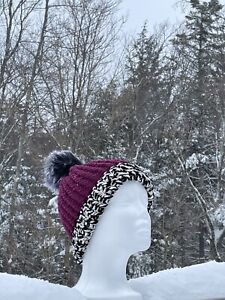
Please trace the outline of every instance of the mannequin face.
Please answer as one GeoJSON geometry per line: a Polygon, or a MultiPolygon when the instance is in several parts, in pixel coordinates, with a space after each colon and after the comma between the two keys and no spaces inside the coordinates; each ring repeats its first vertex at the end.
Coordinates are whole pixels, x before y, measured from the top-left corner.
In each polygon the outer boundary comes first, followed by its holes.
{"type": "Polygon", "coordinates": [[[151,221],[147,210],[148,200],[147,193],[144,187],[139,182],[133,181],[128,181],[123,184],[116,192],[105,209],[104,212],[100,218],[90,243],[95,243],[95,245],[101,245],[108,249],[108,251],[113,251],[116,247],[125,250],[130,255],[131,255],[137,252],[146,250],[150,247],[151,235],[151,221]]]}

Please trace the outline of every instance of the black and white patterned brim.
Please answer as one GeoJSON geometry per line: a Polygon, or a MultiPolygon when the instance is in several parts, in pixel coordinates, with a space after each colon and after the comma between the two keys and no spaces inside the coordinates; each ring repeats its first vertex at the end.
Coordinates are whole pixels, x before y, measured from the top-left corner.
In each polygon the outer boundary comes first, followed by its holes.
{"type": "Polygon", "coordinates": [[[74,229],[73,233],[72,242],[74,246],[74,255],[76,262],[80,264],[82,263],[84,254],[87,248],[89,242],[99,220],[99,216],[103,213],[105,208],[108,204],[110,200],[121,185],[126,181],[130,181],[132,180],[140,182],[145,188],[147,192],[149,201],[148,206],[148,210],[151,207],[153,199],[153,187],[150,178],[144,173],[142,168],[134,164],[123,162],[111,167],[108,171],[104,173],[97,183],[93,188],[87,200],[84,204],[81,210],[74,229]]]}

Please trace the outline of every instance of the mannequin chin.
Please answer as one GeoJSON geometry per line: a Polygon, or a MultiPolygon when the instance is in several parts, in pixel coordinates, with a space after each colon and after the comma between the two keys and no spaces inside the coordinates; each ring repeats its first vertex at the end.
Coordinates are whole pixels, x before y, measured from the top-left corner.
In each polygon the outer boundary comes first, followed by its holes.
{"type": "Polygon", "coordinates": [[[142,296],[129,287],[126,277],[126,268],[129,257],[137,252],[146,250],[150,247],[151,239],[151,220],[147,210],[148,200],[147,193],[144,187],[138,181],[127,181],[121,185],[112,198],[100,218],[84,256],[82,273],[80,279],[75,287],[78,291],[88,299],[97,300],[141,300],[142,296]]]}

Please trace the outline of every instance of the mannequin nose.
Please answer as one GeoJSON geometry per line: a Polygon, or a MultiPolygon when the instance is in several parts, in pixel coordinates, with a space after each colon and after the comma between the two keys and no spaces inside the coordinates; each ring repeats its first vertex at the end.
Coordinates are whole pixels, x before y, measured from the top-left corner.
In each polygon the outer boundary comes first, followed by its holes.
{"type": "Polygon", "coordinates": [[[138,221],[139,219],[141,224],[142,222],[144,226],[145,225],[150,226],[151,224],[151,219],[149,214],[147,210],[146,209],[143,211],[139,211],[138,216],[138,221]]]}

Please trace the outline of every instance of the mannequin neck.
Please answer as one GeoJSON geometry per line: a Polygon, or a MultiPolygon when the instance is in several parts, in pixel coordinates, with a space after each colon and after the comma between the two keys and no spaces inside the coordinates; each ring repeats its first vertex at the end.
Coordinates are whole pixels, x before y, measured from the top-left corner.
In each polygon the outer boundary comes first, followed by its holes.
{"type": "Polygon", "coordinates": [[[128,260],[130,255],[124,251],[124,253],[121,253],[121,249],[117,249],[113,248],[113,256],[109,254],[112,253],[112,249],[106,249],[109,247],[105,247],[97,252],[93,253],[91,245],[85,255],[83,263],[82,272],[81,276],[75,288],[88,299],[93,300],[107,299],[108,300],[141,300],[142,298],[139,294],[133,291],[129,286],[126,277],[126,268],[128,260]]]}
{"type": "Polygon", "coordinates": [[[92,281],[93,279],[96,283],[101,282],[101,286],[104,282],[107,287],[108,281],[110,284],[115,283],[125,284],[127,280],[126,277],[126,267],[129,257],[128,253],[121,253],[121,249],[118,249],[118,252],[114,247],[113,252],[114,253],[113,258],[110,254],[112,250],[111,249],[103,248],[104,249],[99,249],[98,253],[92,253],[92,249],[88,249],[83,262],[82,277],[88,278],[92,281]],[[107,277],[106,274],[106,270],[110,270],[110,272],[107,271],[107,277]]]}

